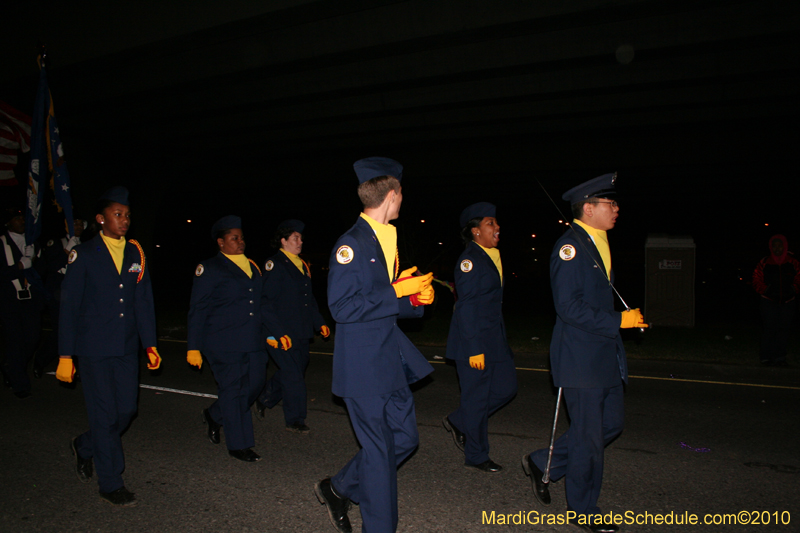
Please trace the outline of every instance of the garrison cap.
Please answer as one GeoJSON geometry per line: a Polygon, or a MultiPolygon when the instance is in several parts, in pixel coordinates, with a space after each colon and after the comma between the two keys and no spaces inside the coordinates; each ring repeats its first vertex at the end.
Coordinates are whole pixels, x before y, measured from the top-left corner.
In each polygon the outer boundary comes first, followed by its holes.
{"type": "Polygon", "coordinates": [[[469,221],[475,218],[494,217],[496,216],[496,206],[487,202],[480,202],[471,205],[464,209],[461,214],[459,220],[461,228],[466,227],[469,221]]]}
{"type": "Polygon", "coordinates": [[[118,203],[124,205],[129,205],[129,193],[128,189],[122,186],[116,186],[111,188],[106,191],[101,195],[100,200],[107,200],[118,203]]]}
{"type": "Polygon", "coordinates": [[[285,228],[294,232],[303,233],[305,225],[302,221],[294,219],[288,219],[279,223],[278,230],[285,228]]]}
{"type": "Polygon", "coordinates": [[[402,181],[402,176],[403,166],[398,162],[392,159],[383,157],[369,157],[356,161],[353,166],[360,184],[377,177],[384,176],[390,176],[395,177],[398,181],[402,181]]]}
{"type": "Polygon", "coordinates": [[[233,215],[229,215],[223,217],[216,221],[212,227],[211,235],[212,239],[216,239],[217,234],[221,231],[225,230],[236,229],[241,229],[241,218],[237,216],[233,215]]]}
{"type": "Polygon", "coordinates": [[[562,195],[562,199],[568,202],[572,205],[593,198],[604,198],[616,195],[615,184],[618,173],[614,172],[597,177],[585,182],[570,189],[562,195]]]}

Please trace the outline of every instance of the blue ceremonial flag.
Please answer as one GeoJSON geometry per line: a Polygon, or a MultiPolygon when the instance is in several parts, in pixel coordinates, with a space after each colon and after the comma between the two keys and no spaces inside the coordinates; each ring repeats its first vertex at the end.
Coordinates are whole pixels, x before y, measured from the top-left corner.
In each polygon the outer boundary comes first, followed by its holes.
{"type": "Polygon", "coordinates": [[[45,144],[46,133],[44,115],[48,105],[49,90],[48,89],[45,69],[42,65],[40,72],[40,77],[31,124],[30,163],[28,177],[27,202],[25,218],[26,224],[26,244],[32,244],[41,235],[41,220],[40,216],[44,191],[42,185],[45,168],[43,164],[47,148],[45,144]]]}
{"type": "Polygon", "coordinates": [[[72,204],[70,190],[70,180],[64,155],[58,127],[54,112],[53,102],[51,96],[48,118],[48,127],[50,151],[48,155],[50,169],[53,171],[53,177],[51,183],[51,188],[53,189],[56,203],[60,211],[64,211],[69,236],[74,236],[74,223],[72,211],[72,204]]]}

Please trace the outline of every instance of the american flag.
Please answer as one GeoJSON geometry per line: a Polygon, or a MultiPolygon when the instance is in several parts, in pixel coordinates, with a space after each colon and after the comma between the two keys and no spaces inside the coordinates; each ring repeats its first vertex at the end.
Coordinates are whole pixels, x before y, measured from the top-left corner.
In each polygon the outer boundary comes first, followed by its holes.
{"type": "Polygon", "coordinates": [[[18,152],[27,153],[30,149],[31,124],[32,120],[29,116],[17,110],[4,102],[0,101],[0,186],[9,186],[18,184],[14,172],[18,159],[18,152]]]}

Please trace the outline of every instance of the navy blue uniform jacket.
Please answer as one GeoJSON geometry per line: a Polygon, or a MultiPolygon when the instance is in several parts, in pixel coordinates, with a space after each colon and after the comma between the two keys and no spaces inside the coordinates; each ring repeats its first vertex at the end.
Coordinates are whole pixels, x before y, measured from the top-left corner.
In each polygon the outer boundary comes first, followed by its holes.
{"type": "Polygon", "coordinates": [[[59,354],[64,355],[75,355],[81,357],[121,356],[138,351],[140,339],[144,348],[156,346],[156,327],[151,282],[147,265],[143,264],[139,249],[128,241],[125,245],[121,273],[118,273],[113,258],[99,233],[92,239],[72,249],[73,260],[68,266],[61,288],[61,295],[59,331],[59,354]],[[143,267],[144,271],[141,281],[136,281],[143,267]]]}
{"type": "MultiPolygon", "coordinates": [[[[604,269],[604,264],[597,249],[588,233],[577,224],[573,224],[574,232],[569,228],[557,242],[551,255],[550,264],[551,285],[557,317],[550,348],[551,367],[555,386],[573,388],[605,388],[617,386],[622,381],[627,382],[627,365],[624,347],[620,335],[621,312],[615,312],[613,289],[592,258],[604,269]]],[[[613,284],[614,276],[612,269],[610,278],[613,284]]]]}
{"type": "Polygon", "coordinates": [[[260,271],[251,259],[252,277],[248,277],[243,270],[220,252],[214,257],[204,261],[197,268],[192,289],[188,319],[187,350],[209,351],[213,353],[228,352],[246,353],[266,350],[266,333],[263,327],[262,300],[263,279],[260,271]]]}
{"type": "Polygon", "coordinates": [[[269,334],[277,338],[287,334],[293,341],[309,340],[325,325],[312,291],[310,276],[302,273],[283,252],[279,251],[266,262],[264,272],[263,305],[269,308],[266,327],[269,334]]]}
{"type": "Polygon", "coordinates": [[[361,397],[387,394],[401,389],[431,373],[434,369],[398,327],[396,319],[422,317],[424,308],[411,306],[408,296],[398,299],[388,277],[384,254],[373,230],[365,220],[359,217],[355,224],[338,240],[331,255],[328,282],[328,304],[333,317],[337,324],[333,363],[332,392],[341,397],[361,397]]]}
{"type": "Polygon", "coordinates": [[[466,360],[475,355],[485,354],[485,362],[495,362],[509,359],[513,357],[507,342],[505,326],[502,313],[503,289],[499,272],[493,261],[480,246],[472,241],[466,248],[459,258],[454,274],[457,298],[448,336],[446,355],[447,359],[466,360]]]}

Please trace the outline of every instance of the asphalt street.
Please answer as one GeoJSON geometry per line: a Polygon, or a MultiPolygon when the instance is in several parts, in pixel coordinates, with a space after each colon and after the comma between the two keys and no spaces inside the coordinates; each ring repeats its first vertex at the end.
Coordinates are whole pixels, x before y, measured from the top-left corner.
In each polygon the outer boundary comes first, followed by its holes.
{"type": "MultiPolygon", "coordinates": [[[[126,459],[125,483],[140,501],[136,508],[117,508],[98,498],[96,483],[82,484],[76,477],[69,441],[88,427],[81,387],[65,388],[51,374],[35,381],[33,397],[20,401],[7,390],[0,391],[0,530],[10,532],[44,531],[61,532],[333,532],[325,511],[312,492],[314,482],[337,471],[359,449],[342,403],[330,393],[332,342],[315,342],[308,374],[310,434],[300,435],[285,431],[280,405],[268,412],[265,420],[255,419],[256,450],[264,458],[256,464],[243,463],[228,456],[224,443],[216,446],[207,441],[200,413],[217,389],[207,366],[200,373],[185,364],[185,343],[162,338],[159,345],[164,362],[161,370],[151,373],[142,364],[139,414],[123,437],[126,459]]],[[[797,412],[800,395],[800,370],[661,362],[631,362],[631,378],[626,394],[626,430],[607,448],[604,485],[599,504],[603,511],[620,515],[622,531],[653,532],[686,531],[800,531],[800,435],[797,412]],[[675,522],[695,514],[700,525],[652,524],[660,514],[675,522]],[[703,520],[730,521],[734,515],[749,525],[702,525],[703,520]]],[[[422,348],[437,370],[414,388],[421,446],[398,471],[400,532],[577,531],[573,526],[537,523],[543,513],[557,514],[566,512],[563,481],[552,484],[553,504],[546,508],[537,503],[520,465],[522,454],[547,445],[556,397],[543,358],[517,354],[519,396],[490,419],[491,458],[506,468],[495,475],[464,468],[463,459],[440,420],[458,404],[458,386],[455,368],[442,361],[443,349],[422,348]]],[[[360,532],[360,515],[355,505],[350,513],[355,530],[360,532]]],[[[568,427],[568,419],[561,417],[559,433],[568,427]]]]}

